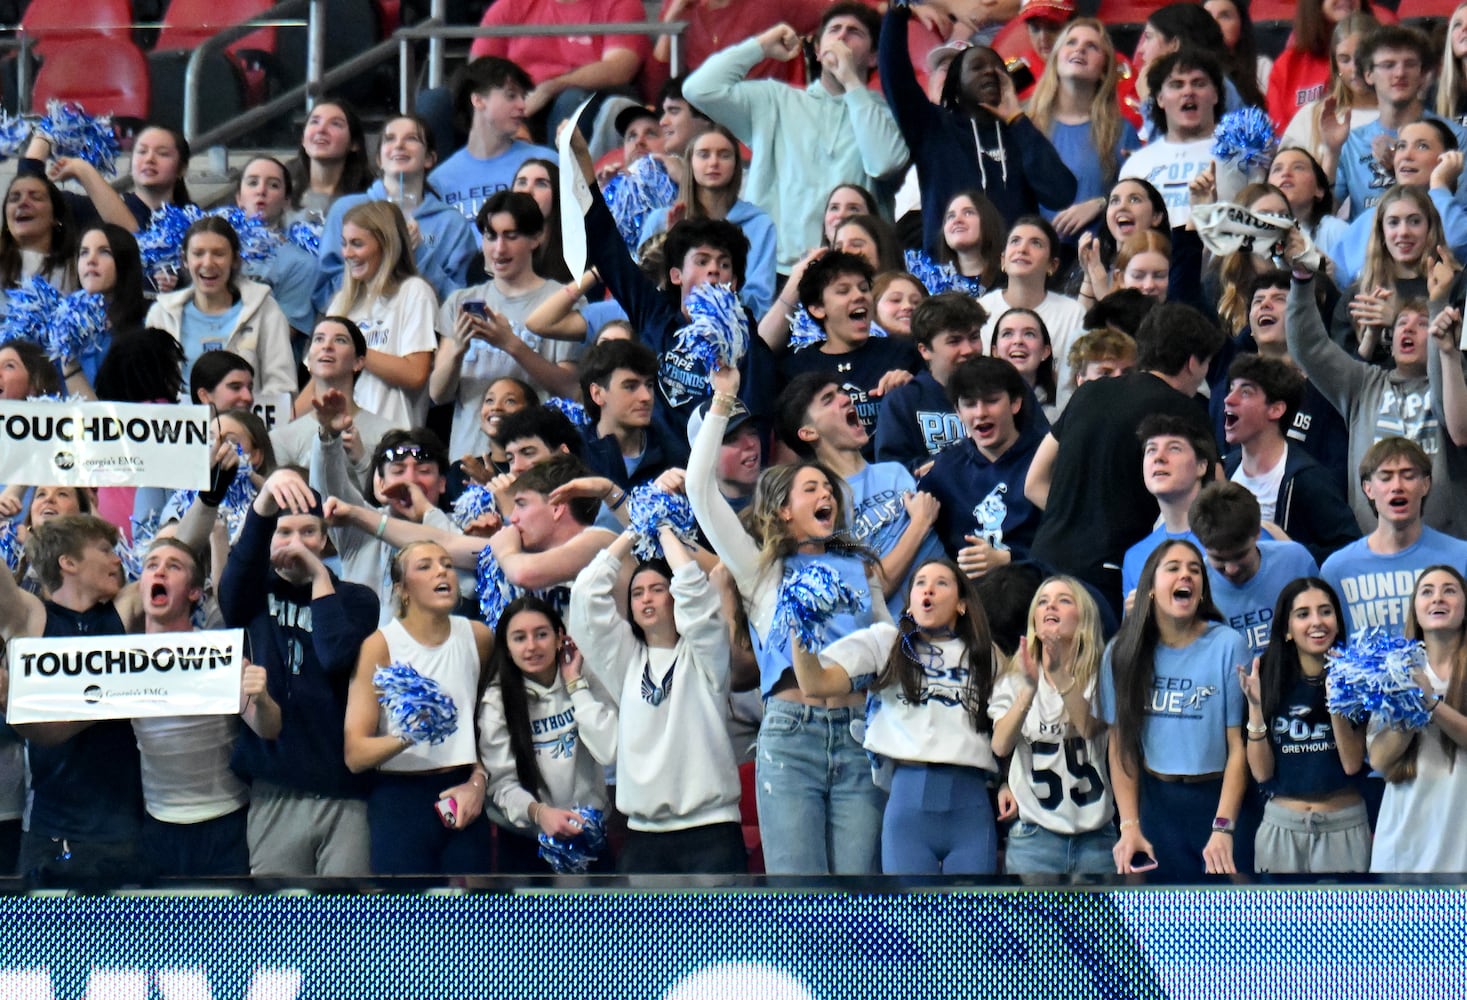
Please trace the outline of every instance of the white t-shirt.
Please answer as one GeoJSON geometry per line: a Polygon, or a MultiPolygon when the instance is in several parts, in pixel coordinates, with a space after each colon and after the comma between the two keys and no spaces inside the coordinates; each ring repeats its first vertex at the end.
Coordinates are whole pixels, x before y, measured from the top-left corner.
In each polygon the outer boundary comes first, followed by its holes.
{"type": "MultiPolygon", "coordinates": [[[[1386,784],[1377,824],[1370,866],[1370,872],[1453,873],[1467,871],[1467,838],[1461,835],[1467,824],[1467,753],[1458,747],[1454,763],[1442,746],[1442,733],[1433,720],[1420,734],[1416,777],[1409,781],[1386,784]]],[[[1449,683],[1427,667],[1435,695],[1445,695],[1449,683]]]]}
{"type": "Polygon", "coordinates": [[[141,756],[141,778],[146,810],[154,818],[166,823],[189,824],[219,818],[243,807],[248,801],[248,790],[229,765],[239,725],[237,716],[134,718],[133,726],[141,756]]]}
{"type": "MultiPolygon", "coordinates": [[[[436,296],[431,286],[421,278],[411,277],[405,279],[395,295],[371,300],[352,309],[346,315],[360,326],[369,349],[400,357],[423,352],[432,353],[436,348],[435,317],[437,306],[436,296]]],[[[365,369],[357,379],[354,396],[358,405],[375,413],[395,429],[407,429],[425,424],[429,401],[426,384],[417,392],[391,386],[365,369]]]]}
{"type": "MultiPolygon", "coordinates": [[[[969,672],[961,664],[965,647],[960,640],[952,639],[935,644],[940,657],[928,670],[919,704],[908,704],[898,683],[868,694],[865,749],[896,761],[961,765],[995,771],[999,768],[992,752],[990,730],[976,728],[964,702],[969,672]]],[[[839,665],[850,676],[855,690],[864,690],[881,670],[898,638],[898,628],[888,623],[878,623],[851,633],[826,647],[819,655],[823,666],[839,665]]]]}
{"type": "MultiPolygon", "coordinates": [[[[487,451],[489,443],[480,426],[480,410],[483,396],[490,384],[502,377],[514,377],[531,383],[543,398],[554,395],[533,379],[510,355],[482,340],[474,339],[462,360],[449,445],[449,456],[454,459],[470,454],[477,455],[487,451]]],[[[446,299],[437,316],[438,333],[449,337],[464,302],[478,300],[508,319],[516,336],[549,361],[556,364],[575,360],[582,351],[581,344],[553,339],[543,339],[524,328],[524,321],[534,309],[564,288],[562,284],[548,280],[533,291],[515,296],[505,296],[491,282],[455,291],[446,299]]]]}
{"type": "MultiPolygon", "coordinates": [[[[1106,775],[1107,729],[1088,739],[1079,735],[1068,718],[1063,698],[1043,675],[1026,716],[1010,762],[1008,781],[1018,807],[1020,819],[1064,836],[1098,830],[1110,823],[1114,810],[1113,796],[1106,775]]],[[[989,705],[990,719],[999,720],[1014,706],[1025,680],[1019,672],[1011,671],[998,678],[989,705]]],[[[1092,701],[1099,678],[1092,678],[1085,690],[1086,702],[1092,701]]]]}
{"type": "Polygon", "coordinates": [[[1230,480],[1243,486],[1258,500],[1263,521],[1269,522],[1275,519],[1279,489],[1281,485],[1288,456],[1288,445],[1276,463],[1270,470],[1257,477],[1247,476],[1241,463],[1230,480]]]}
{"type": "Polygon", "coordinates": [[[1214,137],[1209,136],[1189,142],[1172,142],[1163,137],[1153,141],[1131,155],[1122,166],[1119,174],[1120,178],[1144,178],[1160,191],[1166,202],[1170,225],[1174,228],[1185,226],[1190,219],[1189,186],[1192,180],[1211,165],[1214,137]]]}

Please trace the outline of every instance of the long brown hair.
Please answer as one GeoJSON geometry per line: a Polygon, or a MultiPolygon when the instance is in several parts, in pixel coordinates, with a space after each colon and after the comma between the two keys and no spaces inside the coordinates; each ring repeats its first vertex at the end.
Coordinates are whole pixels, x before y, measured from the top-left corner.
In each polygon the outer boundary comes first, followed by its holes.
{"type": "MultiPolygon", "coordinates": [[[[1458,646],[1450,666],[1451,674],[1444,700],[1447,705],[1460,713],[1467,709],[1467,618],[1459,628],[1458,646]]],[[[1413,588],[1404,633],[1407,638],[1419,640],[1424,639],[1424,631],[1415,611],[1417,593],[1426,575],[1437,572],[1445,572],[1454,578],[1467,597],[1467,579],[1457,567],[1438,563],[1423,570],[1413,588]]],[[[1402,755],[1383,772],[1387,782],[1396,783],[1413,780],[1417,776],[1420,747],[1425,730],[1414,734],[1402,755]]],[[[1454,768],[1457,754],[1456,743],[1443,731],[1439,736],[1442,748],[1448,759],[1449,769],[1454,768]]]]}

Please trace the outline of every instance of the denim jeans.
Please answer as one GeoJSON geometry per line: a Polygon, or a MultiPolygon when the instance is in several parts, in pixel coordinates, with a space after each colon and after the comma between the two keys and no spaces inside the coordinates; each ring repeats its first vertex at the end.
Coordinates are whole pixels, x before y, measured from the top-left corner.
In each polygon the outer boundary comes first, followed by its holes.
{"type": "Polygon", "coordinates": [[[1007,837],[1004,869],[1007,874],[1114,874],[1116,866],[1112,851],[1117,839],[1113,825],[1108,824],[1097,830],[1071,835],[1055,833],[1035,824],[1020,820],[1013,825],[1007,837]]]}
{"type": "Polygon", "coordinates": [[[988,773],[978,768],[944,764],[903,763],[895,765],[882,833],[882,871],[887,874],[993,874],[997,869],[997,831],[988,792],[988,773]]]}
{"type": "Polygon", "coordinates": [[[862,709],[824,709],[772,698],[767,701],[758,741],[756,778],[759,824],[766,869],[771,874],[864,874],[877,872],[884,796],[872,782],[868,757],[850,730],[852,718],[864,719],[862,709]]]}

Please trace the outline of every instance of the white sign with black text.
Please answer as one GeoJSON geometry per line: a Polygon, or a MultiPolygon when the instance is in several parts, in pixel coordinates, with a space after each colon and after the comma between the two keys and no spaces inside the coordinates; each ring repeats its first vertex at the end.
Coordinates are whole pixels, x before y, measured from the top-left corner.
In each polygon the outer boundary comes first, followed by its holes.
{"type": "Polygon", "coordinates": [[[144,486],[203,490],[210,484],[210,409],[203,405],[0,401],[0,482],[79,487],[144,486]]]}

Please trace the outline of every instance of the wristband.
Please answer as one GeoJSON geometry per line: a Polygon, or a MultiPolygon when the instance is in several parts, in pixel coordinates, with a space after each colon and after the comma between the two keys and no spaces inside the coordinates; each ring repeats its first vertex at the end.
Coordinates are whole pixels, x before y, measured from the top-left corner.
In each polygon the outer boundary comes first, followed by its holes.
{"type": "Polygon", "coordinates": [[[587,689],[589,686],[588,681],[583,677],[578,677],[567,683],[566,689],[569,694],[573,694],[579,691],[587,689]]]}
{"type": "Polygon", "coordinates": [[[1119,825],[1119,829],[1123,831],[1129,827],[1140,827],[1140,822],[1139,818],[1132,818],[1134,819],[1122,820],[1119,825]]]}
{"type": "Polygon", "coordinates": [[[1252,734],[1257,734],[1266,735],[1268,731],[1268,726],[1265,724],[1261,724],[1256,727],[1250,723],[1245,728],[1247,733],[1252,734]]]}
{"type": "Polygon", "coordinates": [[[1235,823],[1233,819],[1222,816],[1216,816],[1212,823],[1212,832],[1217,833],[1233,834],[1235,830],[1235,823]]]}
{"type": "Polygon", "coordinates": [[[388,514],[382,514],[374,533],[376,538],[380,540],[384,538],[388,522],[388,514]]]}
{"type": "Polygon", "coordinates": [[[82,374],[83,369],[79,366],[69,371],[63,372],[63,378],[68,379],[82,374]]]}
{"type": "Polygon", "coordinates": [[[618,510],[625,502],[628,495],[627,491],[618,488],[618,494],[615,500],[606,502],[609,510],[614,511],[618,510]]]}
{"type": "Polygon", "coordinates": [[[1428,715],[1432,715],[1445,699],[1440,695],[1435,695],[1424,708],[1428,715]]]}

